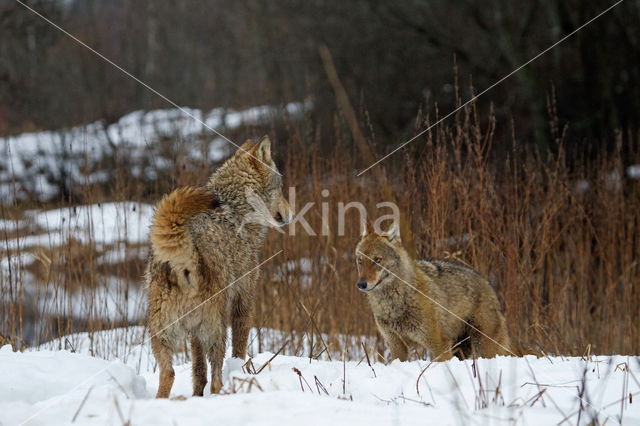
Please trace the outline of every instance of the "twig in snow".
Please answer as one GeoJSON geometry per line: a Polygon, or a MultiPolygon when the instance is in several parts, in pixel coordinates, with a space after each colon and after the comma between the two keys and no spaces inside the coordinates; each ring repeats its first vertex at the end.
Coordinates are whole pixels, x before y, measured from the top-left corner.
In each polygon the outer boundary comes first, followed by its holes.
{"type": "Polygon", "coordinates": [[[329,394],[325,387],[315,375],[314,376],[315,382],[319,395],[321,390],[327,395],[329,395],[329,394]]]}
{"type": "Polygon", "coordinates": [[[76,349],[75,348],[66,336],[65,339],[65,348],[67,345],[72,349],[70,350],[72,353],[76,353],[76,349]]]}
{"type": "Polygon", "coordinates": [[[257,375],[255,367],[252,361],[252,358],[249,358],[245,364],[243,364],[242,368],[244,373],[257,375]]]}
{"type": "Polygon", "coordinates": [[[121,422],[123,426],[130,426],[131,424],[131,422],[127,420],[125,420],[121,410],[116,396],[114,394],[114,403],[115,407],[121,422]]]}
{"type": "MultiPolygon", "coordinates": [[[[419,386],[419,382],[421,378],[429,367],[439,358],[445,353],[443,352],[431,360],[430,361],[426,367],[422,370],[418,377],[416,381],[416,391],[418,395],[420,395],[419,386]]],[[[455,349],[457,347],[467,339],[464,339],[452,346],[451,350],[455,349]]],[[[474,375],[475,377],[475,373],[474,371],[474,375]]]]}
{"type": "Polygon", "coordinates": [[[547,389],[544,389],[538,393],[531,398],[530,400],[533,399],[533,400],[529,406],[531,407],[541,398],[543,394],[546,390],[547,389]]]}
{"type": "Polygon", "coordinates": [[[344,355],[344,351],[343,353],[343,395],[346,395],[346,358],[344,355]]]}
{"type": "Polygon", "coordinates": [[[545,393],[546,389],[541,390],[543,391],[538,392],[530,398],[525,401],[525,400],[520,397],[515,398],[512,402],[507,405],[505,405],[509,408],[514,408],[523,407],[529,405],[529,407],[531,407],[539,400],[541,396],[545,393]],[[517,404],[518,401],[521,401],[521,403],[517,404]]]}
{"type": "Polygon", "coordinates": [[[571,385],[560,385],[546,384],[530,382],[525,382],[520,386],[521,388],[525,386],[526,385],[532,385],[540,387],[540,386],[556,388],[569,388],[573,389],[577,386],[571,385]]]}
{"type": "Polygon", "coordinates": [[[376,354],[385,365],[386,363],[387,365],[388,361],[380,352],[376,352],[376,354]]]}
{"type": "Polygon", "coordinates": [[[231,389],[224,394],[231,394],[240,393],[240,391],[244,391],[246,393],[250,393],[255,385],[261,392],[265,392],[255,377],[245,378],[233,377],[231,384],[231,389]],[[236,387],[237,383],[240,386],[236,387]]]}
{"type": "Polygon", "coordinates": [[[372,366],[370,360],[365,346],[363,342],[361,342],[366,358],[367,362],[373,373],[375,378],[377,378],[377,376],[375,370],[372,366]]]}
{"type": "Polygon", "coordinates": [[[328,350],[325,348],[323,349],[318,354],[314,357],[313,358],[317,360],[318,360],[321,355],[326,351],[328,350]]]}
{"type": "Polygon", "coordinates": [[[328,356],[329,360],[332,361],[327,345],[324,340],[322,336],[322,334],[311,314],[306,307],[302,302],[299,302],[302,307],[304,311],[308,316],[311,323],[315,329],[318,334],[318,336],[326,351],[328,356]]]}
{"type": "Polygon", "coordinates": [[[114,376],[107,370],[106,372],[115,383],[120,390],[125,396],[127,399],[131,399],[129,395],[124,388],[114,376]]]}
{"type": "Polygon", "coordinates": [[[91,386],[88,390],[81,402],[73,417],[71,422],[74,423],[76,420],[80,412],[87,400],[93,388],[93,386],[91,386]]]}
{"type": "Polygon", "coordinates": [[[257,375],[260,374],[267,365],[280,354],[289,342],[289,340],[287,339],[280,349],[263,365],[261,366],[255,374],[257,375]]]}
{"type": "MultiPolygon", "coordinates": [[[[533,377],[534,381],[538,388],[538,391],[542,391],[542,388],[541,388],[533,369],[530,364],[527,358],[526,357],[524,358],[526,362],[532,377],[533,377]]],[[[542,396],[541,400],[542,406],[546,408],[546,404],[544,399],[542,396]]],[[[560,411],[563,415],[564,417],[564,412],[560,411]]]]}
{"type": "Polygon", "coordinates": [[[313,392],[311,387],[309,384],[303,376],[300,370],[294,367],[291,369],[298,375],[301,388],[301,389],[304,393],[303,380],[306,385],[307,385],[311,392],[312,394],[313,392]]]}
{"type": "MultiPolygon", "coordinates": [[[[612,402],[605,405],[601,406],[601,410],[605,410],[604,409],[615,405],[621,403],[620,399],[613,401],[612,402]]],[[[572,417],[579,413],[580,410],[577,410],[572,413],[564,417],[566,418],[561,422],[557,424],[560,425],[566,421],[567,421],[572,417]]],[[[634,396],[640,395],[640,391],[629,395],[629,399],[630,398],[634,396]]],[[[627,397],[625,394],[624,398],[626,399],[627,397]]]]}
{"type": "Polygon", "coordinates": [[[418,400],[417,400],[405,397],[404,395],[400,395],[400,396],[396,397],[406,401],[412,402],[426,406],[433,406],[433,404],[424,401],[418,400]]]}

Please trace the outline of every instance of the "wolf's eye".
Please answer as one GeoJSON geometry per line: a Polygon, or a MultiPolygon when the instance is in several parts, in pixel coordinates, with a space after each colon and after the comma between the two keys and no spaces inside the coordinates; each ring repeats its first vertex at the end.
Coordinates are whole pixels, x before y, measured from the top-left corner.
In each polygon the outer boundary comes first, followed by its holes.
{"type": "Polygon", "coordinates": [[[379,265],[382,261],[383,260],[379,257],[377,257],[374,259],[374,263],[375,263],[379,265]]]}

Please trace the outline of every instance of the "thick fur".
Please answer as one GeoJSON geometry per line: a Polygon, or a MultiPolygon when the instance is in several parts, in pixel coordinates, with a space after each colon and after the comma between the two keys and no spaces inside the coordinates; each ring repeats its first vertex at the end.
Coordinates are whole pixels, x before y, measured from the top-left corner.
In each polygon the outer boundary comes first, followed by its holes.
{"type": "Polygon", "coordinates": [[[219,207],[220,203],[215,194],[203,187],[184,187],[176,190],[162,198],[156,208],[150,228],[150,238],[154,251],[155,256],[159,259],[170,263],[173,269],[195,268],[197,260],[192,242],[186,225],[188,220],[196,214],[211,209],[219,207]]]}
{"type": "Polygon", "coordinates": [[[265,225],[244,220],[255,210],[247,201],[247,191],[260,197],[271,216],[270,221],[292,218],[288,204],[282,195],[282,181],[271,158],[269,138],[265,138],[258,143],[248,141],[212,175],[207,184],[201,188],[190,187],[178,189],[163,198],[157,206],[151,227],[152,248],[145,275],[148,288],[148,323],[150,328],[152,349],[160,369],[160,380],[157,397],[169,397],[174,379],[172,360],[176,347],[184,338],[189,337],[191,342],[193,367],[193,395],[202,395],[207,381],[206,357],[211,362],[211,392],[216,394],[222,387],[221,369],[226,349],[226,331],[228,326],[232,327],[233,357],[245,358],[253,304],[252,299],[258,276],[259,252],[263,244],[267,230],[265,225]]]}
{"type": "Polygon", "coordinates": [[[446,360],[455,355],[469,357],[473,352],[483,357],[512,354],[511,343],[497,296],[487,280],[472,268],[458,263],[444,260],[413,260],[403,246],[395,227],[387,233],[377,235],[370,226],[361,239],[356,249],[356,255],[360,277],[359,286],[366,294],[380,332],[389,345],[393,359],[407,360],[409,347],[414,344],[430,351],[431,359],[446,360]],[[465,340],[456,350],[451,350],[455,343],[465,340]]]}

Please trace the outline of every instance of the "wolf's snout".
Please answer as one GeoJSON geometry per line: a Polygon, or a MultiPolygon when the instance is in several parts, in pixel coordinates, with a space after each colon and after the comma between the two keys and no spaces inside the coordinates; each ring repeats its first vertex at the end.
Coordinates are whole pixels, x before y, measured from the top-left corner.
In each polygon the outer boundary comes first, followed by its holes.
{"type": "Polygon", "coordinates": [[[293,222],[295,216],[291,213],[286,214],[288,213],[277,212],[274,216],[274,220],[280,225],[287,225],[293,222]]]}
{"type": "Polygon", "coordinates": [[[293,219],[294,219],[294,215],[290,206],[286,199],[281,195],[278,205],[277,211],[274,218],[279,225],[283,226],[292,223],[293,219]]]}
{"type": "Polygon", "coordinates": [[[361,290],[365,290],[366,289],[368,285],[366,281],[362,280],[357,283],[357,287],[361,290]]]}

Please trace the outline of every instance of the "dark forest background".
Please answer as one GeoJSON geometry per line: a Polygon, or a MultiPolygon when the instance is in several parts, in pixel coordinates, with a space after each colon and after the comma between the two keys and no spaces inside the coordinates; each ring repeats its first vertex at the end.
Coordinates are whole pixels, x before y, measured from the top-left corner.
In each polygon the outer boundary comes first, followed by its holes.
{"type": "MultiPolygon", "coordinates": [[[[433,120],[456,107],[456,85],[463,101],[484,89],[608,7],[614,1],[534,0],[523,2],[507,0],[464,1],[424,0],[389,1],[263,0],[109,0],[31,0],[26,3],[180,105],[206,109],[221,106],[233,108],[313,99],[317,123],[328,123],[337,106],[317,49],[324,43],[330,48],[339,74],[356,108],[371,126],[371,137],[383,153],[416,133],[416,113],[420,110],[433,120]]],[[[511,120],[521,146],[535,146],[543,151],[554,148],[549,128],[549,99],[555,97],[557,124],[566,131],[564,141],[569,150],[592,155],[613,147],[616,133],[621,131],[623,142],[635,137],[640,119],[640,1],[628,0],[481,98],[478,107],[485,110],[492,108],[499,124],[494,148],[512,149],[511,120]]],[[[171,107],[164,101],[14,1],[0,0],[0,136],[38,129],[53,129],[103,119],[108,123],[133,110],[171,107]]]]}

